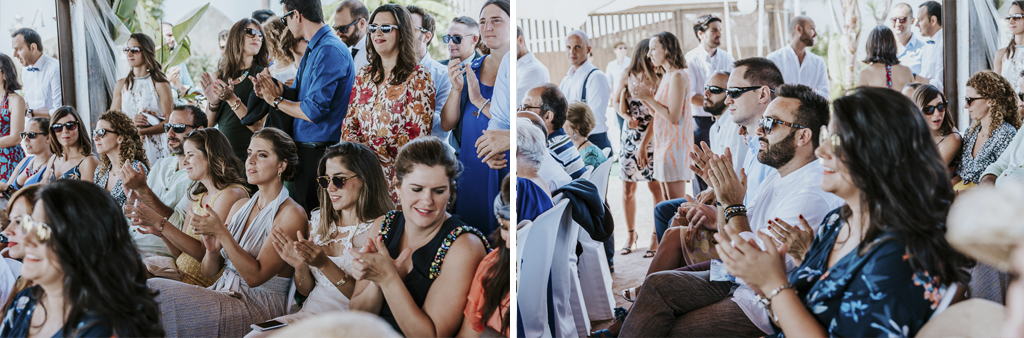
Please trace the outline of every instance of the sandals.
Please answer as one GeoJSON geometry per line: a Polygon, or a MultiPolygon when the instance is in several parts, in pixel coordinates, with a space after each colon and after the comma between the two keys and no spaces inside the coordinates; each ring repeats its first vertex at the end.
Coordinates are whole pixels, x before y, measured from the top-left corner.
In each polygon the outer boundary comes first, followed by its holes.
{"type": "Polygon", "coordinates": [[[629,230],[629,240],[627,241],[627,245],[621,249],[621,255],[626,255],[631,253],[632,251],[631,247],[636,249],[637,244],[636,242],[638,238],[636,237],[639,237],[635,234],[635,230],[629,230]],[[632,245],[628,244],[632,241],[632,245]]]}
{"type": "Polygon", "coordinates": [[[655,256],[656,252],[656,250],[652,251],[653,250],[647,250],[645,254],[644,253],[643,258],[652,258],[655,256]]]}
{"type": "Polygon", "coordinates": [[[621,293],[622,298],[629,302],[635,302],[636,298],[634,298],[638,296],[638,291],[641,287],[634,287],[632,288],[624,289],[621,293]]]}

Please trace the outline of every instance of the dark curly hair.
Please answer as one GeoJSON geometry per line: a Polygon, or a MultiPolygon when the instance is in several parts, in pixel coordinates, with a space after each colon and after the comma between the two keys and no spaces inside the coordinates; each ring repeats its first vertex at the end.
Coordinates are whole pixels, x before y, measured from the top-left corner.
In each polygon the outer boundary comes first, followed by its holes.
{"type": "MultiPolygon", "coordinates": [[[[123,138],[123,142],[120,145],[120,151],[119,156],[121,160],[136,160],[142,162],[147,168],[151,168],[147,157],[142,141],[137,128],[132,120],[126,114],[119,110],[108,110],[100,115],[98,119],[110,123],[115,134],[123,138]]],[[[112,165],[108,156],[104,154],[99,154],[101,162],[100,167],[101,172],[109,171],[112,165]]],[[[113,165],[121,165],[119,163],[113,165]]]]}
{"type": "MultiPolygon", "coordinates": [[[[214,185],[218,189],[224,189],[231,185],[236,185],[246,186],[246,180],[241,176],[244,171],[244,166],[239,158],[234,153],[227,138],[218,130],[213,128],[195,129],[183,139],[183,143],[191,142],[206,158],[209,163],[208,172],[214,185]]],[[[193,181],[188,189],[190,201],[196,195],[207,192],[207,188],[198,181],[193,181]]]]}
{"type": "Polygon", "coordinates": [[[271,127],[259,129],[252,137],[252,139],[261,138],[271,143],[275,153],[280,161],[284,161],[286,165],[280,176],[283,181],[290,181],[298,169],[299,161],[296,146],[292,138],[286,133],[279,129],[271,127]]]}
{"type": "MultiPolygon", "coordinates": [[[[1018,112],[1016,93],[1010,83],[1002,76],[992,71],[984,70],[976,73],[967,81],[966,86],[974,88],[981,97],[988,100],[991,104],[991,109],[990,113],[993,126],[990,131],[990,136],[997,128],[1003,122],[1011,124],[1016,129],[1020,129],[1022,122],[1018,112]]],[[[970,129],[980,128],[980,121],[972,121],[970,129]]]]}
{"type": "Polygon", "coordinates": [[[281,62],[285,64],[292,64],[298,61],[293,50],[300,40],[294,36],[283,21],[277,16],[272,16],[263,23],[263,32],[265,35],[265,45],[267,45],[270,58],[277,62],[281,62]]]}

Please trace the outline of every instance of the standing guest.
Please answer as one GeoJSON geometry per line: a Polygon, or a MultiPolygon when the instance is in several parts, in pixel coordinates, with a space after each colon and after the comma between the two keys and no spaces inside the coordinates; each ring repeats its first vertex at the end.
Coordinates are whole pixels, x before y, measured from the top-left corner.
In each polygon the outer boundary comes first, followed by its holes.
{"type": "Polygon", "coordinates": [[[543,131],[547,136],[547,145],[552,155],[557,162],[572,179],[578,179],[587,171],[579,152],[573,145],[570,137],[563,129],[567,113],[567,103],[565,98],[559,90],[552,84],[547,84],[529,91],[524,99],[521,110],[528,111],[536,114],[543,119],[544,127],[543,131]]]}
{"type": "Polygon", "coordinates": [[[369,24],[369,12],[361,0],[346,0],[340,3],[336,10],[333,18],[336,25],[333,28],[338,37],[348,48],[353,61],[355,71],[357,72],[370,63],[368,54],[369,48],[367,29],[369,24]]]}
{"type": "Polygon", "coordinates": [[[248,113],[247,103],[250,95],[254,92],[254,86],[248,75],[260,74],[269,64],[269,53],[263,38],[263,28],[255,19],[243,18],[234,24],[230,30],[227,47],[216,74],[212,76],[208,73],[203,74],[200,81],[205,95],[209,100],[210,119],[208,127],[216,126],[228,139],[237,158],[242,159],[246,157],[246,150],[254,131],[262,128],[264,120],[249,126],[244,125],[241,121],[248,113]]]}
{"type": "Polygon", "coordinates": [[[392,200],[397,203],[398,187],[393,185],[394,177],[393,165],[401,147],[417,137],[430,135],[434,117],[435,91],[430,79],[430,71],[416,59],[411,19],[408,11],[400,5],[386,4],[377,8],[370,17],[369,31],[373,42],[369,47],[370,65],[359,70],[352,92],[350,106],[353,114],[345,119],[342,131],[342,140],[368,145],[375,152],[388,180],[392,200]]]}
{"type": "Polygon", "coordinates": [[[12,33],[13,56],[26,68],[22,76],[25,90],[25,103],[26,113],[31,116],[42,117],[50,117],[52,111],[63,105],[62,90],[60,74],[60,66],[57,60],[44,53],[41,37],[37,32],[29,28],[20,28],[12,33]]]}
{"type": "Polygon", "coordinates": [[[219,58],[223,57],[223,54],[226,48],[227,39],[230,31],[225,29],[218,33],[218,43],[219,49],[221,54],[218,56],[219,58]]]}
{"type": "Polygon", "coordinates": [[[516,174],[517,178],[517,223],[523,220],[533,220],[544,212],[553,207],[550,193],[561,186],[552,188],[548,182],[554,178],[545,177],[542,171],[543,162],[550,157],[543,134],[540,128],[532,124],[524,118],[517,118],[516,174]]]}
{"type": "Polygon", "coordinates": [[[0,187],[7,196],[11,196],[15,192],[26,186],[40,182],[45,172],[46,164],[52,154],[50,147],[50,137],[48,132],[50,123],[48,118],[44,117],[37,117],[29,120],[25,127],[25,131],[20,133],[21,143],[21,147],[28,156],[21,161],[15,168],[10,177],[7,181],[0,183],[0,187]]]}
{"type": "Polygon", "coordinates": [[[127,224],[114,201],[102,189],[91,183],[72,181],[59,181],[43,187],[39,192],[32,216],[24,216],[20,226],[26,233],[23,244],[25,255],[24,278],[32,280],[36,285],[17,294],[0,328],[0,335],[7,337],[41,337],[60,336],[83,337],[106,337],[161,336],[165,334],[160,324],[160,314],[154,291],[146,286],[146,270],[129,237],[127,224]],[[56,315],[46,309],[63,309],[56,315]],[[89,250],[81,250],[83,243],[88,243],[89,250]]]}
{"type": "Polygon", "coordinates": [[[24,131],[26,115],[25,99],[15,92],[22,88],[17,79],[17,74],[10,56],[0,53],[0,91],[4,95],[0,101],[0,180],[7,181],[15,170],[17,165],[24,157],[24,152],[18,145],[20,141],[20,134],[24,131]]]}
{"type": "Polygon", "coordinates": [[[455,196],[460,166],[454,154],[437,138],[425,137],[411,142],[402,149],[395,166],[396,176],[400,189],[401,211],[392,211],[374,221],[373,231],[379,229],[379,235],[366,241],[366,246],[359,252],[351,251],[355,259],[352,263],[353,275],[357,281],[350,304],[350,309],[378,314],[406,337],[451,337],[457,333],[463,321],[463,314],[475,271],[489,250],[486,240],[480,231],[464,222],[459,216],[448,213],[445,207],[455,196]]]}
{"type": "Polygon", "coordinates": [[[865,86],[882,87],[901,91],[907,83],[913,82],[913,74],[910,68],[902,65],[897,57],[897,50],[894,36],[888,27],[879,25],[871,32],[866,43],[866,48],[867,55],[863,62],[868,65],[858,73],[857,86],[865,86]]]}
{"type": "MultiPolygon", "coordinates": [[[[364,250],[368,238],[376,236],[380,231],[371,231],[374,221],[394,208],[387,190],[387,183],[375,154],[369,147],[357,143],[343,142],[328,149],[320,163],[318,180],[320,200],[320,208],[313,211],[310,226],[309,241],[301,238],[297,241],[290,240],[282,229],[274,229],[271,235],[272,243],[276,252],[295,270],[295,290],[308,297],[298,313],[274,318],[278,321],[291,324],[303,319],[335,311],[349,311],[349,303],[356,281],[352,276],[352,251],[364,250]]],[[[247,337],[266,336],[260,331],[253,330],[247,337]]]]}
{"type": "Polygon", "coordinates": [[[421,7],[410,5],[405,8],[410,12],[413,29],[414,50],[420,65],[424,66],[430,71],[432,83],[435,89],[435,99],[433,125],[430,135],[435,136],[448,144],[450,133],[443,130],[440,121],[443,108],[452,89],[452,84],[447,74],[447,68],[431,58],[428,49],[434,36],[435,22],[433,17],[421,7]]]}
{"type": "MultiPolygon", "coordinates": [[[[622,75],[631,63],[631,59],[628,55],[628,48],[625,42],[619,41],[614,46],[613,52],[614,51],[616,58],[608,63],[604,71],[608,79],[610,88],[613,88],[609,102],[609,107],[614,107],[613,102],[617,103],[617,100],[614,89],[619,88],[619,84],[622,79],[622,75]]],[[[620,131],[624,125],[625,120],[621,116],[617,116],[619,127],[620,131]]]]}
{"type": "Polygon", "coordinates": [[[75,109],[69,106],[61,106],[54,111],[50,128],[51,134],[49,146],[53,154],[47,164],[48,178],[42,182],[50,182],[60,179],[72,179],[92,182],[94,178],[94,172],[99,163],[98,158],[93,153],[93,147],[80,116],[75,109]]]}
{"type": "Polygon", "coordinates": [[[960,164],[954,182],[956,191],[966,190],[979,183],[987,167],[997,160],[1013,139],[1021,125],[1021,119],[1017,113],[1015,92],[1005,78],[992,71],[981,71],[976,73],[968,80],[964,107],[968,112],[972,121],[964,136],[960,164]]]}
{"type": "Polygon", "coordinates": [[[801,84],[806,85],[814,89],[823,96],[828,97],[830,92],[827,66],[823,58],[806,50],[814,45],[817,34],[815,25],[812,19],[806,16],[797,16],[789,23],[789,31],[791,38],[790,44],[767,55],[766,58],[774,62],[782,72],[786,84],[801,84]]]}
{"type": "Polygon", "coordinates": [[[663,195],[668,199],[682,198],[685,194],[685,188],[693,176],[689,167],[691,159],[687,155],[693,143],[693,135],[694,121],[691,117],[692,107],[687,97],[691,86],[679,40],[670,32],[662,32],[650,37],[650,49],[648,53],[653,65],[660,68],[664,74],[656,92],[649,87],[639,87],[632,93],[653,111],[653,133],[647,133],[640,148],[641,157],[646,157],[646,144],[654,140],[654,179],[661,183],[663,195]],[[675,93],[686,93],[683,95],[669,95],[675,93]]]}
{"type": "MultiPolygon", "coordinates": [[[[732,71],[735,60],[729,53],[718,48],[721,44],[722,29],[723,25],[720,18],[710,15],[703,15],[697,18],[693,27],[699,42],[698,46],[686,53],[685,58],[691,82],[692,95],[688,102],[692,104],[695,126],[693,143],[698,144],[702,142],[710,143],[710,130],[715,121],[713,116],[703,109],[704,103],[704,88],[711,76],[720,71],[732,71]]],[[[707,189],[707,183],[697,176],[694,192],[699,192],[707,189]]]]}
{"type": "Polygon", "coordinates": [[[890,12],[890,22],[892,25],[891,29],[895,35],[898,50],[897,55],[902,65],[910,67],[913,74],[919,74],[921,70],[921,53],[925,43],[912,32],[912,28],[916,25],[912,7],[906,3],[899,3],[894,6],[890,12]]]}
{"type": "Polygon", "coordinates": [[[129,165],[136,171],[148,174],[150,166],[137,130],[130,119],[122,111],[110,110],[100,115],[96,123],[96,128],[93,133],[97,153],[100,157],[100,164],[94,175],[94,183],[103,188],[110,193],[118,205],[124,205],[127,199],[126,192],[122,185],[122,165],[129,165]]]}
{"type": "MultiPolygon", "coordinates": [[[[179,100],[193,90],[194,82],[190,74],[186,63],[183,62],[177,66],[169,67],[166,76],[172,88],[175,92],[175,102],[184,100],[179,100]]],[[[167,47],[170,54],[176,46],[176,40],[173,33],[174,26],[170,23],[164,21],[161,25],[162,46],[167,47]]]]}
{"type": "Polygon", "coordinates": [[[256,94],[277,110],[294,118],[292,134],[299,150],[299,167],[293,183],[295,199],[306,210],[314,210],[317,200],[314,182],[316,174],[316,164],[328,146],[335,144],[341,139],[342,124],[348,110],[355,75],[351,53],[337,37],[330,34],[330,28],[324,24],[323,11],[319,0],[282,0],[284,6],[282,19],[286,21],[289,30],[296,38],[308,41],[307,51],[302,58],[294,85],[287,87],[273,82],[268,72],[261,73],[257,79],[256,94]]]}
{"type": "Polygon", "coordinates": [[[580,153],[585,166],[595,168],[608,159],[599,148],[584,137],[579,135],[588,135],[595,123],[593,113],[585,103],[579,102],[574,102],[568,106],[566,120],[563,128],[567,134],[572,135],[571,139],[572,143],[580,153]]]}
{"type": "Polygon", "coordinates": [[[1006,18],[1008,28],[1011,34],[1011,38],[1008,46],[998,50],[992,69],[997,71],[1013,86],[1016,92],[1022,91],[1017,87],[1022,78],[1022,72],[1024,72],[1024,52],[1018,53],[1017,51],[1024,47],[1024,1],[1013,1],[1010,6],[1006,18]]]}
{"type": "MultiPolygon", "coordinates": [[[[963,139],[955,126],[944,94],[939,91],[935,86],[927,85],[922,85],[913,94],[911,98],[921,111],[945,164],[950,168],[952,173],[956,173],[956,159],[960,154],[963,139]]],[[[986,181],[983,176],[982,181],[986,181]]]]}
{"type": "Polygon", "coordinates": [[[492,334],[496,333],[506,337],[510,337],[509,286],[511,253],[510,228],[511,218],[510,214],[511,190],[510,177],[506,176],[503,180],[501,193],[494,200],[493,207],[496,218],[500,221],[500,228],[495,230],[491,237],[491,241],[495,244],[495,248],[485,256],[476,270],[464,313],[464,319],[458,337],[480,337],[485,330],[492,334]]]}
{"type": "Polygon", "coordinates": [[[300,61],[306,50],[307,44],[305,40],[296,38],[287,28],[287,25],[279,18],[275,16],[263,24],[263,31],[265,35],[269,54],[272,64],[268,67],[273,78],[283,83],[287,86],[293,85],[297,72],[300,61]]]}
{"type": "Polygon", "coordinates": [[[916,82],[933,85],[942,90],[944,89],[943,74],[945,70],[943,66],[944,58],[944,39],[942,29],[942,20],[941,5],[935,1],[927,1],[920,5],[917,17],[917,25],[921,34],[925,39],[925,43],[921,53],[921,70],[917,75],[916,82]]]}
{"type": "Polygon", "coordinates": [[[481,42],[480,27],[476,20],[467,16],[460,16],[454,18],[446,33],[442,38],[443,42],[446,43],[449,51],[449,59],[439,61],[442,65],[449,66],[450,60],[457,60],[456,63],[463,64],[470,64],[483,56],[477,52],[475,47],[481,42]]]}
{"type": "Polygon", "coordinates": [[[517,90],[516,92],[517,96],[514,104],[518,105],[529,90],[550,82],[550,75],[546,66],[538,60],[535,54],[528,49],[526,40],[521,28],[517,27],[517,57],[516,66],[517,90]]]}
{"type": "MultiPolygon", "coordinates": [[[[575,30],[570,32],[566,38],[566,54],[571,66],[558,88],[569,103],[577,101],[587,103],[595,114],[596,123],[593,131],[587,136],[589,140],[603,150],[607,148],[611,151],[611,145],[607,137],[608,128],[605,114],[611,92],[606,75],[589,61],[589,54],[591,50],[590,39],[584,31],[575,30]]],[[[680,60],[682,55],[680,51],[680,60]]]]}
{"type": "Polygon", "coordinates": [[[202,261],[202,273],[208,278],[216,276],[223,267],[223,273],[210,288],[205,289],[173,280],[157,278],[148,280],[149,287],[159,291],[157,298],[161,308],[161,323],[170,336],[242,336],[250,331],[249,324],[262,322],[285,314],[293,270],[266,240],[270,237],[272,229],[276,228],[291,241],[295,240],[294,234],[308,232],[304,209],[288,197],[288,191],[282,183],[295,173],[298,160],[294,143],[287,134],[277,128],[264,128],[254,134],[245,163],[247,182],[259,188],[252,198],[238,200],[224,219],[211,207],[190,211],[190,225],[200,236],[206,251],[202,261]]]}
{"type": "Polygon", "coordinates": [[[130,67],[128,75],[116,83],[110,110],[119,110],[128,115],[139,129],[139,134],[144,137],[143,144],[150,162],[154,162],[169,155],[165,146],[166,141],[163,132],[162,122],[172,109],[174,100],[169,83],[156,57],[154,42],[147,36],[140,33],[131,35],[124,50],[130,67]]]}
{"type": "Polygon", "coordinates": [[[251,15],[252,19],[257,21],[262,25],[275,16],[274,12],[268,9],[261,9],[253,11],[251,15]]]}

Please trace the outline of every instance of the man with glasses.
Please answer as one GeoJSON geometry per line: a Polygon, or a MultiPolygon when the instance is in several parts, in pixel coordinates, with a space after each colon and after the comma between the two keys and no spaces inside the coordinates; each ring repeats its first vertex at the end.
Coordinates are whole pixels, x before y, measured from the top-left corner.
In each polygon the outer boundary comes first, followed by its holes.
{"type": "Polygon", "coordinates": [[[941,92],[944,88],[943,79],[944,68],[943,64],[944,50],[942,23],[941,5],[935,1],[928,1],[919,6],[917,25],[925,41],[921,54],[921,69],[914,80],[919,83],[935,85],[941,92]]]}
{"type": "Polygon", "coordinates": [[[461,16],[453,19],[446,35],[442,36],[442,41],[447,45],[449,52],[449,59],[440,61],[441,64],[447,66],[451,60],[458,59],[460,64],[467,65],[471,64],[475,59],[483,57],[475,50],[480,40],[480,29],[479,24],[475,19],[465,16],[461,16]]]}
{"type": "Polygon", "coordinates": [[[19,60],[22,65],[26,67],[22,75],[24,99],[27,110],[27,115],[37,117],[51,117],[49,112],[63,105],[60,72],[58,60],[44,53],[41,37],[37,32],[29,28],[22,28],[13,32],[12,39],[13,57],[19,60]]]}
{"type": "Polygon", "coordinates": [[[547,137],[547,145],[554,158],[573,179],[579,179],[587,170],[582,160],[580,153],[564,130],[563,126],[567,117],[568,102],[558,88],[551,83],[529,90],[518,111],[531,112],[539,116],[543,121],[545,126],[544,130],[547,137]]]}
{"type": "Polygon", "coordinates": [[[898,52],[897,56],[901,64],[911,68],[913,74],[919,74],[921,70],[921,52],[925,43],[921,40],[912,32],[915,22],[913,11],[911,6],[906,3],[899,3],[894,6],[890,13],[889,24],[895,36],[897,43],[898,52]]]}
{"type": "MultiPolygon", "coordinates": [[[[685,54],[685,58],[690,77],[692,92],[689,100],[693,108],[693,117],[695,122],[694,135],[694,145],[703,142],[709,142],[709,130],[715,122],[712,114],[703,109],[704,104],[705,84],[710,77],[719,71],[732,71],[735,60],[729,53],[718,48],[721,44],[722,26],[720,18],[710,15],[703,15],[697,18],[693,27],[695,34],[700,44],[685,54]]],[[[698,192],[707,188],[707,183],[698,177],[694,182],[694,191],[698,192]]]]}
{"type": "Polygon", "coordinates": [[[435,105],[433,125],[431,135],[439,138],[454,151],[453,147],[449,143],[450,131],[444,131],[440,122],[441,112],[451,91],[452,85],[447,73],[447,68],[431,58],[428,48],[434,36],[435,22],[434,18],[422,8],[414,5],[405,7],[410,12],[413,26],[414,49],[416,56],[422,66],[426,67],[430,71],[435,89],[435,105]]]}
{"type": "Polygon", "coordinates": [[[369,11],[360,0],[345,0],[338,7],[334,15],[334,26],[332,27],[337,35],[349,48],[354,64],[354,68],[357,73],[364,66],[369,64],[366,50],[366,46],[368,42],[367,35],[369,11]]]}
{"type": "Polygon", "coordinates": [[[791,40],[789,44],[769,54],[765,57],[772,61],[782,72],[786,84],[803,84],[815,89],[820,95],[828,97],[830,92],[827,65],[823,58],[807,50],[814,45],[817,36],[815,24],[812,19],[806,16],[797,16],[789,23],[789,31],[791,35],[791,40]]]}

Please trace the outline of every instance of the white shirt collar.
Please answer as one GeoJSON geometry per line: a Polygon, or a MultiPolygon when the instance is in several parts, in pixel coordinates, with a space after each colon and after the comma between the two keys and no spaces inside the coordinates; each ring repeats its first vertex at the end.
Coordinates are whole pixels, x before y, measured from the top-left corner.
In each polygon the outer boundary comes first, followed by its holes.
{"type": "Polygon", "coordinates": [[[365,52],[366,48],[367,40],[367,36],[369,35],[363,35],[359,42],[357,42],[356,46],[352,47],[358,49],[359,54],[360,53],[365,52]]]}
{"type": "Polygon", "coordinates": [[[782,177],[780,172],[780,177],[775,183],[781,187],[796,186],[793,184],[808,178],[813,178],[813,172],[823,170],[822,166],[819,161],[815,159],[798,169],[783,177],[782,177]]]}
{"type": "Polygon", "coordinates": [[[431,58],[429,51],[428,51],[421,60],[420,63],[424,65],[426,65],[430,64],[435,61],[431,58]]]}
{"type": "Polygon", "coordinates": [[[528,64],[537,61],[536,57],[533,52],[529,52],[527,53],[517,60],[517,65],[522,64],[528,64]]]}
{"type": "Polygon", "coordinates": [[[938,31],[925,41],[934,41],[937,43],[942,43],[943,41],[943,30],[941,27],[938,31]]]}
{"type": "Polygon", "coordinates": [[[567,72],[567,76],[571,77],[576,74],[582,72],[586,73],[590,71],[591,69],[596,68],[590,61],[589,59],[588,59],[575,70],[573,70],[571,66],[567,72]]]}
{"type": "Polygon", "coordinates": [[[45,53],[42,53],[41,55],[34,64],[26,66],[26,68],[38,68],[42,69],[44,67],[49,63],[49,59],[54,59],[45,53]]]}

